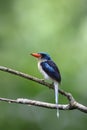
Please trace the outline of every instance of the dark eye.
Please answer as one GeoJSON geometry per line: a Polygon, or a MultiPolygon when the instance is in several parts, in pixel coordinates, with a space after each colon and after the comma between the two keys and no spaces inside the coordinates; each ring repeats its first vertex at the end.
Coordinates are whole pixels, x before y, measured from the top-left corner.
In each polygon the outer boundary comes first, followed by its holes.
{"type": "Polygon", "coordinates": [[[46,57],[45,53],[44,55],[43,53],[42,57],[46,57]]]}

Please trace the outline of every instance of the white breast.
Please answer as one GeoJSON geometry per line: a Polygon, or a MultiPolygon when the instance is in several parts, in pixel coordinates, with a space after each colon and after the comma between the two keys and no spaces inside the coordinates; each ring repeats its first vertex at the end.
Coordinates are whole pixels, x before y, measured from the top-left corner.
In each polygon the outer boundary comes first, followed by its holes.
{"type": "Polygon", "coordinates": [[[41,72],[45,79],[49,79],[49,77],[43,70],[40,64],[41,62],[39,60],[38,64],[38,68],[40,72],[41,72]]]}

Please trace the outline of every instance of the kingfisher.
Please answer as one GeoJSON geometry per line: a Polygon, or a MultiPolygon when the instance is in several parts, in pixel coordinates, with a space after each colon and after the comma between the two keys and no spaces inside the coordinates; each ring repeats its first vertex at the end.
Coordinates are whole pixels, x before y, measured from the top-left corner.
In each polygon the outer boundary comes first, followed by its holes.
{"type": "Polygon", "coordinates": [[[48,79],[49,80],[50,79],[54,85],[55,99],[55,101],[57,109],[57,117],[59,117],[58,101],[58,87],[61,81],[61,75],[59,69],[55,63],[54,63],[49,55],[50,54],[48,54],[44,52],[41,52],[37,53],[32,53],[30,54],[38,59],[38,68],[40,72],[41,72],[44,77],[44,79],[48,79]]]}

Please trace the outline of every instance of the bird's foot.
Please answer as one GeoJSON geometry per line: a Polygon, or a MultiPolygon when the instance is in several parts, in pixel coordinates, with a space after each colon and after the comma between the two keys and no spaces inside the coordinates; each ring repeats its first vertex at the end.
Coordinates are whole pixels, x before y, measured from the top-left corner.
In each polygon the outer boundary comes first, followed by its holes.
{"type": "Polygon", "coordinates": [[[46,80],[43,79],[39,79],[43,82],[46,80]]]}
{"type": "Polygon", "coordinates": [[[54,82],[52,82],[52,86],[54,86],[54,82]]]}

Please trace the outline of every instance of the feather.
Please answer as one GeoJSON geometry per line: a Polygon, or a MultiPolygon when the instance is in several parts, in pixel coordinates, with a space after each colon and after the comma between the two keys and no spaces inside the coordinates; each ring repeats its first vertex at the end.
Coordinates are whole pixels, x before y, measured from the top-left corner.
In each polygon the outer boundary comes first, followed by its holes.
{"type": "Polygon", "coordinates": [[[43,70],[47,73],[50,78],[60,83],[61,82],[61,78],[59,70],[55,63],[51,60],[46,60],[48,61],[41,62],[40,64],[43,70]]]}
{"type": "Polygon", "coordinates": [[[54,86],[55,96],[55,102],[57,106],[57,116],[59,119],[59,115],[58,102],[58,95],[59,97],[58,90],[58,82],[54,82],[54,86]]]}
{"type": "Polygon", "coordinates": [[[58,83],[62,82],[61,81],[61,78],[59,70],[55,63],[51,60],[46,60],[48,61],[39,62],[38,67],[40,71],[44,76],[45,80],[46,79],[52,78],[51,79],[54,83],[55,99],[55,102],[57,106],[57,117],[59,117],[59,113],[58,104],[58,83]]]}

